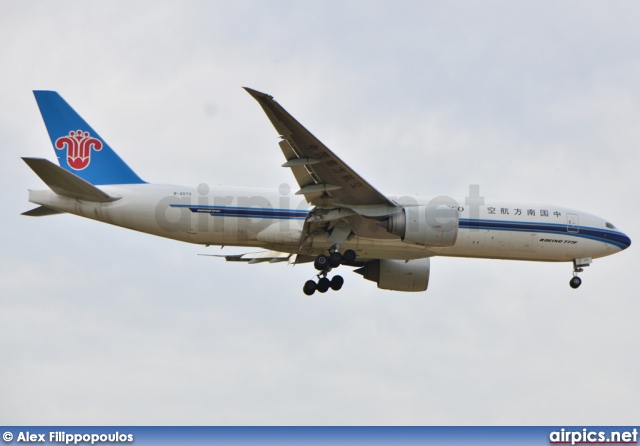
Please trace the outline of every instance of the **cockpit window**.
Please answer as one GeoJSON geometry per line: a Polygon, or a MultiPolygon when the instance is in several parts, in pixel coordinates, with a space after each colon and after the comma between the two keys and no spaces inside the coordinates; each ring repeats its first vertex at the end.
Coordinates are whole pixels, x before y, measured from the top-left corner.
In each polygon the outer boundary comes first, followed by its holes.
{"type": "Polygon", "coordinates": [[[607,222],[605,223],[607,228],[612,229],[616,229],[616,227],[611,223],[607,222]]]}

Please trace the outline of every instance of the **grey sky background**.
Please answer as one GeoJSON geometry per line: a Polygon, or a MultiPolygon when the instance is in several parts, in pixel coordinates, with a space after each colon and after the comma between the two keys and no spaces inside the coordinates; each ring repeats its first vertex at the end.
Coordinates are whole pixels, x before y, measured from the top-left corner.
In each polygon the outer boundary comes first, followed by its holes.
{"type": "Polygon", "coordinates": [[[638,143],[640,136],[640,3],[628,1],[501,2],[497,1],[401,2],[160,2],[3,1],[0,19],[0,176],[4,193],[4,215],[0,237],[0,419],[5,424],[623,424],[635,424],[640,417],[638,293],[635,284],[639,256],[635,245],[625,252],[595,261],[584,273],[580,290],[570,290],[571,265],[435,258],[428,292],[413,294],[382,291],[345,268],[343,291],[310,298],[301,294],[302,283],[314,275],[312,266],[230,264],[195,254],[221,251],[149,236],[68,215],[36,219],[18,215],[30,208],[26,189],[43,187],[20,156],[55,157],[31,90],[56,89],[147,182],[272,187],[295,181],[283,163],[276,133],[259,106],[240,86],[268,92],[336,153],[382,192],[464,197],[473,183],[485,197],[563,205],[606,217],[638,243],[638,143]]]}

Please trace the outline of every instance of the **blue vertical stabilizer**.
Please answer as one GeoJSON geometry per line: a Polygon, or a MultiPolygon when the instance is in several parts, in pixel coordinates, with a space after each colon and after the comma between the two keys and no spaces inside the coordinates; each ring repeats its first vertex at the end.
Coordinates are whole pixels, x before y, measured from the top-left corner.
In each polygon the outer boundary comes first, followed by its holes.
{"type": "Polygon", "coordinates": [[[71,107],[56,91],[34,91],[35,97],[58,159],[59,165],[77,176],[94,185],[145,183],[111,148],[71,107]]]}

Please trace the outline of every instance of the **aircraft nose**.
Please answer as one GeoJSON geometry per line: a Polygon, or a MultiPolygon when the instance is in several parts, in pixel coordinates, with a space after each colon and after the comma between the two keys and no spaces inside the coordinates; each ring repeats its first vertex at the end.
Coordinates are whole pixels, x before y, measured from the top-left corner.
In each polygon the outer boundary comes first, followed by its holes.
{"type": "Polygon", "coordinates": [[[620,235],[620,240],[623,245],[624,245],[622,249],[627,249],[631,244],[631,240],[626,234],[622,233],[620,235]]]}

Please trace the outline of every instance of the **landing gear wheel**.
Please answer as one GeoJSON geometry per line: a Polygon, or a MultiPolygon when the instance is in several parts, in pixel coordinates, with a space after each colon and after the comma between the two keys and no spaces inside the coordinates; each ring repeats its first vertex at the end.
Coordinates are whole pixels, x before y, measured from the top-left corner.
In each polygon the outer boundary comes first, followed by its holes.
{"type": "Polygon", "coordinates": [[[331,282],[326,277],[322,277],[318,282],[316,289],[321,293],[325,293],[329,288],[331,284],[331,282]]]}
{"type": "Polygon", "coordinates": [[[343,257],[343,263],[348,264],[352,264],[356,259],[356,252],[350,249],[345,251],[342,257],[343,257]]]}
{"type": "Polygon", "coordinates": [[[331,279],[330,286],[332,290],[337,291],[341,289],[344,283],[344,279],[340,275],[336,275],[331,279]]]}
{"type": "Polygon", "coordinates": [[[571,288],[576,289],[580,286],[582,282],[580,278],[581,277],[575,276],[570,280],[570,284],[571,288]]]}
{"type": "Polygon", "coordinates": [[[322,271],[326,269],[329,265],[330,260],[328,256],[321,254],[316,257],[316,258],[314,262],[314,266],[317,270],[322,271]]]}
{"type": "Polygon", "coordinates": [[[330,266],[335,268],[336,267],[340,266],[343,260],[343,256],[337,251],[330,253],[329,260],[330,266]]]}
{"type": "Polygon", "coordinates": [[[309,281],[306,281],[303,287],[303,291],[306,295],[310,296],[314,294],[316,290],[317,286],[316,287],[316,282],[312,280],[307,280],[309,281]]]}

